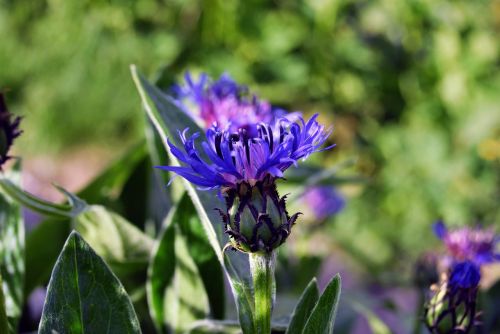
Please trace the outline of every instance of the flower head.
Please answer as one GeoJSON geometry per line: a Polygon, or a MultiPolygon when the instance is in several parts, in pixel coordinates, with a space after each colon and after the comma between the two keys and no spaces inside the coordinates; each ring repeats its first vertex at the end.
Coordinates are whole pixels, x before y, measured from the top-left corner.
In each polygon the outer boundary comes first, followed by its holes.
{"type": "Polygon", "coordinates": [[[159,166],[159,168],[176,173],[194,184],[207,189],[231,187],[235,188],[238,183],[245,182],[251,185],[263,180],[269,175],[275,178],[283,178],[283,172],[299,160],[305,158],[312,153],[327,149],[322,147],[331,131],[325,130],[323,126],[318,123],[316,114],[307,123],[300,117],[300,124],[292,122],[285,118],[280,118],[271,124],[261,123],[256,125],[257,136],[249,136],[245,129],[241,129],[236,133],[214,127],[206,131],[206,140],[201,143],[203,151],[195,146],[195,141],[199,136],[198,132],[188,138],[186,129],[180,135],[183,145],[184,152],[169,141],[169,145],[172,153],[184,166],[159,166]],[[204,152],[207,158],[202,158],[204,152]]]}
{"type": "Polygon", "coordinates": [[[14,139],[18,137],[22,132],[19,128],[19,126],[21,119],[20,117],[14,117],[9,112],[4,99],[3,94],[0,93],[0,168],[5,162],[11,158],[8,154],[9,150],[13,143],[14,139]]]}
{"type": "Polygon", "coordinates": [[[202,74],[196,82],[189,73],[185,73],[185,85],[177,85],[173,87],[173,91],[180,107],[193,118],[199,120],[203,123],[204,128],[210,128],[215,124],[221,129],[228,129],[235,133],[240,129],[245,129],[249,135],[256,135],[256,130],[255,125],[261,122],[269,123],[274,119],[284,115],[284,111],[278,108],[274,108],[269,102],[258,99],[255,95],[249,94],[248,88],[242,85],[238,85],[228,74],[223,74],[217,81],[212,81],[206,74],[202,74]]]}
{"type": "Polygon", "coordinates": [[[449,231],[445,225],[441,220],[434,225],[434,232],[444,243],[450,255],[454,261],[463,261],[468,260],[480,265],[500,260],[500,253],[497,249],[497,245],[500,240],[499,236],[496,235],[492,229],[486,229],[465,227],[449,231]]]}
{"type": "Polygon", "coordinates": [[[448,273],[443,275],[440,286],[433,286],[433,296],[426,305],[425,310],[425,322],[430,332],[434,334],[469,333],[477,322],[476,302],[478,287],[480,279],[480,269],[474,262],[466,260],[466,261],[455,263],[448,273]]]}
{"type": "Polygon", "coordinates": [[[336,189],[330,186],[312,186],[307,188],[306,189],[301,197],[301,198],[311,210],[311,213],[317,221],[323,221],[329,217],[335,215],[343,209],[345,205],[345,199],[336,189]]]}

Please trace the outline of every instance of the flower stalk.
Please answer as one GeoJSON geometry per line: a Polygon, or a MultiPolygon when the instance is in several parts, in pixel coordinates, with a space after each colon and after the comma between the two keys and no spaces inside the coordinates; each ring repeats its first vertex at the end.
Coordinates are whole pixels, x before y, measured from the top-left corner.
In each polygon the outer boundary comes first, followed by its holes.
{"type": "Polygon", "coordinates": [[[254,323],[256,331],[256,334],[271,334],[271,318],[274,301],[275,291],[275,276],[274,278],[276,259],[276,252],[269,253],[263,252],[249,254],[250,266],[253,281],[254,291],[254,304],[255,308],[254,313],[254,323]]]}

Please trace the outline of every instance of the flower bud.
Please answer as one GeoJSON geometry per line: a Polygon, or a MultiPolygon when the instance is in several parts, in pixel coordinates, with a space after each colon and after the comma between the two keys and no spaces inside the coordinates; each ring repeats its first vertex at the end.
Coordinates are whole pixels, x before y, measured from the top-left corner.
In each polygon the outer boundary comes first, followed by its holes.
{"type": "Polygon", "coordinates": [[[444,274],[439,287],[434,285],[432,289],[434,294],[426,306],[425,313],[425,323],[432,334],[441,334],[470,333],[476,321],[476,300],[480,275],[479,268],[471,262],[465,261],[454,265],[449,276],[444,274]]]}
{"type": "Polygon", "coordinates": [[[225,227],[225,231],[230,237],[231,246],[238,250],[249,253],[262,252],[270,253],[284,242],[290,233],[292,226],[297,218],[298,213],[290,217],[286,210],[285,201],[285,197],[280,198],[276,188],[275,180],[270,176],[261,181],[258,181],[253,185],[247,182],[241,182],[235,187],[228,188],[223,191],[226,200],[227,210],[225,213],[219,210],[223,219],[225,227]]]}

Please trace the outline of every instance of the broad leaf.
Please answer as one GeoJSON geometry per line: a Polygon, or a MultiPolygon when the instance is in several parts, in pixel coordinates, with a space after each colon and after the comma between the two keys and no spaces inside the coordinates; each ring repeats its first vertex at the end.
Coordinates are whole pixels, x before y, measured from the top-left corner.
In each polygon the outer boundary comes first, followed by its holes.
{"type": "Polygon", "coordinates": [[[121,284],[105,263],[76,232],[72,232],[69,237],[54,267],[49,284],[45,303],[39,329],[39,334],[68,333],[141,333],[139,323],[130,300],[121,284]]]}
{"type": "MultiPolygon", "coordinates": [[[[250,310],[247,305],[252,302],[248,297],[249,286],[243,287],[250,281],[249,270],[245,270],[248,266],[248,257],[228,255],[224,257],[221,246],[227,243],[227,237],[223,232],[222,226],[219,215],[213,210],[222,204],[212,192],[200,191],[187,181],[183,180],[184,185],[199,216],[210,244],[214,250],[221,265],[225,267],[235,296],[239,314],[241,316],[252,317],[245,312],[250,310]]],[[[132,75],[141,98],[145,110],[159,135],[163,140],[163,144],[171,162],[178,164],[176,159],[170,152],[166,140],[167,136],[174,140],[178,136],[177,131],[182,130],[188,127],[194,132],[200,132],[199,127],[184,113],[177,107],[171,97],[163,93],[157,88],[152,85],[139,74],[136,68],[132,66],[132,75]]],[[[242,321],[242,329],[244,333],[252,333],[251,329],[245,325],[248,321],[242,321]]]]}
{"type": "Polygon", "coordinates": [[[319,291],[317,285],[316,278],[313,278],[303,292],[292,314],[291,320],[286,333],[289,334],[301,334],[304,328],[304,326],[319,298],[319,291]]]}
{"type": "MultiPolygon", "coordinates": [[[[12,200],[3,193],[0,193],[0,275],[4,278],[1,286],[5,302],[5,311],[9,321],[11,328],[15,330],[21,314],[24,295],[23,287],[25,275],[25,262],[24,258],[25,246],[25,239],[24,222],[22,217],[20,205],[12,200]]],[[[19,176],[18,172],[19,166],[18,162],[13,170],[5,176],[9,178],[9,182],[19,182],[19,176]]]]}
{"type": "Polygon", "coordinates": [[[333,333],[334,322],[340,295],[341,287],[340,275],[336,275],[329,283],[312,311],[310,316],[304,326],[303,333],[306,334],[329,334],[333,333]]]}
{"type": "Polygon", "coordinates": [[[208,299],[196,265],[188,250],[188,244],[182,235],[177,224],[181,216],[190,213],[184,211],[182,206],[172,208],[167,218],[165,230],[161,235],[152,259],[148,274],[148,299],[150,304],[151,314],[161,332],[166,333],[170,330],[177,332],[185,331],[191,322],[207,317],[208,312],[208,299]]]}
{"type": "Polygon", "coordinates": [[[49,280],[51,271],[64,244],[71,230],[70,218],[63,220],[50,218],[39,223],[27,236],[26,241],[26,259],[25,296],[27,296],[38,286],[44,284],[49,280]]]}
{"type": "Polygon", "coordinates": [[[57,188],[68,198],[68,204],[61,205],[42,200],[24,191],[9,180],[1,179],[0,185],[9,189],[8,194],[22,204],[39,203],[41,205],[30,206],[39,213],[48,215],[51,219],[34,230],[28,239],[27,249],[28,261],[37,270],[28,278],[27,291],[29,292],[47,277],[47,269],[46,265],[50,265],[54,260],[54,256],[60,251],[61,241],[65,239],[71,226],[80,232],[97,252],[110,264],[115,272],[123,279],[125,275],[142,271],[145,275],[153,245],[153,240],[121,216],[108,210],[101,206],[89,205],[75,195],[59,187],[57,188]],[[47,247],[47,240],[52,240],[47,247]]]}
{"type": "Polygon", "coordinates": [[[102,256],[118,275],[129,273],[147,267],[153,246],[153,240],[129,222],[119,215],[109,211],[101,206],[93,205],[74,218],[73,226],[85,239],[100,256],[102,256]]]}

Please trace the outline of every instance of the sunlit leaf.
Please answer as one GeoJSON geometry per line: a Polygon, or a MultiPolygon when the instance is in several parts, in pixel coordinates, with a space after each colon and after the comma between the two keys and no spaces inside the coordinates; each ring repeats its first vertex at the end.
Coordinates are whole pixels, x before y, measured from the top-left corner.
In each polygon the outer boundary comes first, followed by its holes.
{"type": "Polygon", "coordinates": [[[39,329],[39,334],[68,333],[141,333],[139,323],[129,298],[120,282],[103,261],[82,238],[78,233],[72,231],[54,267],[49,284],[45,303],[39,329]]]}
{"type": "Polygon", "coordinates": [[[170,329],[176,332],[184,331],[191,322],[207,317],[209,308],[208,299],[197,268],[189,252],[188,244],[180,232],[178,221],[181,216],[189,213],[184,211],[182,206],[172,208],[167,218],[166,227],[160,237],[152,258],[148,273],[148,298],[150,306],[151,314],[161,332],[168,333],[170,329]]]}

